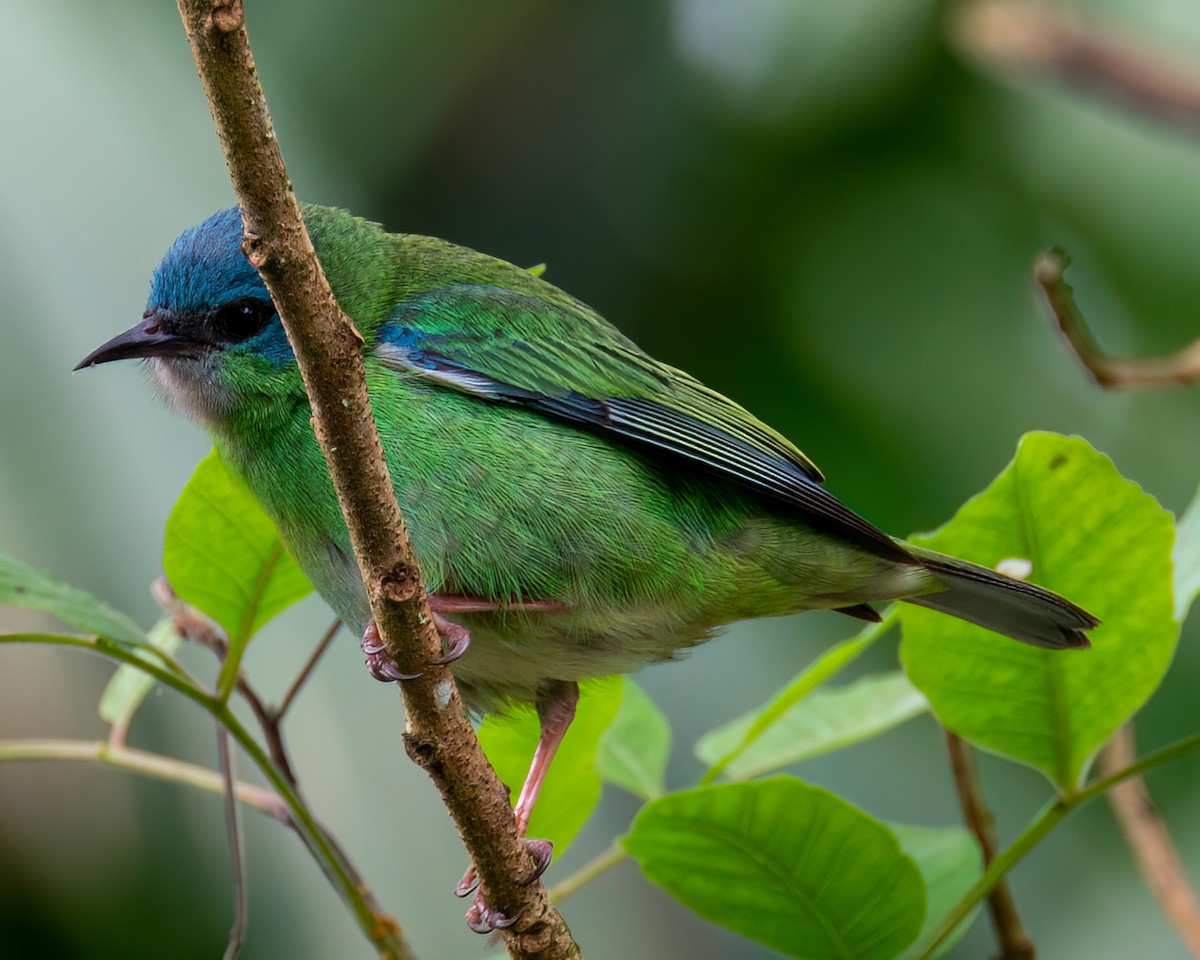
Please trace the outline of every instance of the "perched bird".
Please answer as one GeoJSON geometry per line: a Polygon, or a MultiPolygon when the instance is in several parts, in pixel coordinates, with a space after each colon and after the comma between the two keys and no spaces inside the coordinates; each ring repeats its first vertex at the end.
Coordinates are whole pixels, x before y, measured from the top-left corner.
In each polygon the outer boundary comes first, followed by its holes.
{"type": "MultiPolygon", "coordinates": [[[[1034,585],[895,540],[859,517],[825,489],[819,469],[786,438],[698,380],[647,355],[589,307],[524,269],[438,239],[386,233],[380,226],[335,209],[305,206],[307,226],[336,298],[361,331],[368,386],[388,465],[462,693],[469,708],[485,713],[517,700],[537,703],[544,733],[517,809],[524,827],[549,761],[572,718],[579,679],[631,671],[709,639],[721,627],[742,619],[829,608],[873,621],[872,601],[904,600],[948,613],[1031,644],[1053,648],[1086,647],[1096,619],[1066,600],[1034,585]]],[[[143,320],[89,355],[79,366],[145,357],[167,401],[209,429],[224,460],[243,476],[316,588],[345,622],[362,633],[373,673],[399,679],[371,634],[367,601],[328,472],[310,427],[308,402],[291,349],[267,290],[242,251],[242,216],[232,207],[181,234],[157,268],[143,320]]]]}

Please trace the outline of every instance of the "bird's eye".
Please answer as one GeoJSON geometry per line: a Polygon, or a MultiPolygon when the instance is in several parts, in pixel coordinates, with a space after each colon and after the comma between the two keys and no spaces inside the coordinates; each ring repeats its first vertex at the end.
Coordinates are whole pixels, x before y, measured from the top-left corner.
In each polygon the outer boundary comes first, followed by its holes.
{"type": "Polygon", "coordinates": [[[249,339],[261,332],[274,316],[274,309],[271,303],[253,299],[246,299],[222,306],[215,311],[210,319],[215,337],[219,342],[230,343],[238,343],[249,339]]]}

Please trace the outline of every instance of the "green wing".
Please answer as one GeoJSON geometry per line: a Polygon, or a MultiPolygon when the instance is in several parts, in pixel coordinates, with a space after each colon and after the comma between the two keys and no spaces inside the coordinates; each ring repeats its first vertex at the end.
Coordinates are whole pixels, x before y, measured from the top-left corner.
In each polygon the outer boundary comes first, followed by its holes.
{"type": "Polygon", "coordinates": [[[903,562],[916,562],[887,536],[848,509],[820,485],[823,478],[816,466],[785,438],[733,402],[683,372],[656,361],[587,308],[568,298],[549,300],[493,286],[466,284],[443,287],[408,299],[397,306],[381,331],[375,354],[396,371],[418,374],[442,385],[493,402],[516,404],[616,439],[644,452],[685,461],[801,511],[811,523],[867,547],[874,553],[903,562]]]}

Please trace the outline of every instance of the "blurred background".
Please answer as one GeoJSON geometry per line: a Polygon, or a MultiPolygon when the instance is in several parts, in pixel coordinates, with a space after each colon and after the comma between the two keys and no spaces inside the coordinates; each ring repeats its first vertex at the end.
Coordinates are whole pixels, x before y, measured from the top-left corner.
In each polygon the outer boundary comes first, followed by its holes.
{"type": "MultiPolygon", "coordinates": [[[[934,528],[999,471],[1030,428],[1082,434],[1177,514],[1197,487],[1200,395],[1181,388],[1109,394],[1092,387],[1053,331],[1032,292],[1028,267],[1039,248],[1062,243],[1075,258],[1069,277],[1100,341],[1114,353],[1172,351],[1200,333],[1200,138],[1186,125],[1031,68],[1002,69],[981,52],[993,39],[962,6],[925,0],[674,0],[299,4],[249,0],[249,28],[289,169],[302,198],[346,207],[399,231],[435,234],[522,264],[548,263],[548,278],[597,308],[646,348],[735,398],[798,442],[826,471],[831,489],[893,533],[934,528]]],[[[233,198],[174,5],[130,0],[97,3],[8,2],[0,58],[0,550],[50,570],[152,623],[164,519],[208,440],[160,406],[133,364],[71,375],[81,356],[140,317],[151,270],[176,234],[233,198]]],[[[95,765],[11,764],[0,766],[0,958],[219,957],[233,911],[219,799],[95,765]]],[[[367,678],[354,639],[344,634],[298,701],[287,732],[308,796],[425,960],[480,957],[491,951],[461,924],[464,905],[450,896],[466,858],[428,780],[403,757],[396,692],[367,678]]],[[[1185,957],[1141,883],[1106,807],[1097,802],[1063,825],[1013,876],[1017,900],[1043,957],[1185,957]]],[[[700,733],[758,703],[853,624],[817,613],[800,619],[745,624],[682,660],[638,675],[676,730],[671,786],[687,786],[701,770],[690,749],[700,733]]],[[[372,952],[294,836],[249,812],[250,957],[363,958],[372,952]]],[[[625,862],[568,902],[567,915],[589,957],[767,958],[770,953],[693,917],[625,862]]],[[[938,728],[924,717],[872,743],[804,765],[797,772],[884,818],[936,826],[959,820],[938,728]]],[[[0,737],[103,737],[94,706],[112,667],[90,657],[0,649],[0,737]]],[[[1078,20],[1148,46],[1158,62],[1200,62],[1200,7],[1171,0],[1076,0],[1078,20]]],[[[212,765],[216,739],[205,714],[161,690],[134,720],[133,744],[212,765]]],[[[311,597],[255,641],[248,670],[273,698],[281,693],[330,615],[311,597]]],[[[1196,730],[1196,624],[1186,631],[1172,673],[1138,720],[1143,749],[1196,730]]],[[[1195,878],[1200,879],[1200,760],[1156,771],[1149,784],[1195,878]]],[[[982,773],[1004,839],[1012,837],[1049,794],[1038,774],[983,756],[982,773]]],[[[636,805],[610,789],[594,821],[548,877],[559,880],[625,830],[636,805]]],[[[991,937],[982,919],[951,956],[988,956],[991,937]]],[[[39,618],[0,609],[0,629],[43,626],[39,618]]],[[[894,664],[895,642],[880,645],[863,671],[894,664]]]]}

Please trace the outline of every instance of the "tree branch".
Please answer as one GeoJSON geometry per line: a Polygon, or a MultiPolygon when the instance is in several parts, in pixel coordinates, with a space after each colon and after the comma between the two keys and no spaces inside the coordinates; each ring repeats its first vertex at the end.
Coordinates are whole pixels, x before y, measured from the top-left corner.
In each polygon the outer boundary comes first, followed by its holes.
{"type": "MultiPolygon", "coordinates": [[[[1146,885],[1158,900],[1166,918],[1192,957],[1200,959],[1200,908],[1171,838],[1150,797],[1143,778],[1138,774],[1114,786],[1108,794],[1110,806],[1133,853],[1146,885]]],[[[1134,734],[1131,721],[1120,728],[1100,756],[1100,768],[1105,775],[1112,775],[1129,766],[1135,759],[1134,734]]]]}
{"type": "MultiPolygon", "coordinates": [[[[954,783],[966,825],[976,838],[983,853],[985,868],[995,860],[998,847],[994,818],[984,799],[972,747],[948,729],[945,733],[954,783]]],[[[1034,960],[1036,953],[1034,946],[1023,926],[1006,879],[1001,879],[987,895],[988,908],[1000,953],[998,960],[1034,960]]]]}
{"type": "Polygon", "coordinates": [[[503,932],[511,957],[569,958],[579,953],[566,925],[539,882],[528,882],[534,866],[519,838],[508,795],[480,749],[448,669],[430,665],[440,654],[440,645],[381,450],[365,385],[360,333],[337,306],[307,234],[276,141],[244,27],[244,9],[240,0],[177,0],[243,214],[247,255],[260,273],[280,313],[310,397],[315,432],[328,463],[379,632],[389,652],[405,672],[423,671],[422,678],[401,684],[407,714],[406,751],[434,780],[474,861],[488,906],[517,921],[503,932]]]}
{"type": "Polygon", "coordinates": [[[1150,116],[1193,132],[1200,132],[1200,69],[1193,63],[1145,43],[1139,43],[1115,30],[1083,24],[1067,11],[1028,0],[980,0],[960,6],[952,23],[952,34],[961,50],[988,65],[1019,71],[1023,77],[1031,70],[1042,70],[1079,89],[1127,107],[1139,117],[1150,116]]]}
{"type": "Polygon", "coordinates": [[[1034,280],[1068,346],[1097,385],[1106,389],[1120,389],[1136,386],[1157,386],[1172,383],[1190,385],[1200,378],[1200,339],[1195,340],[1178,351],[1164,356],[1145,358],[1125,358],[1108,355],[1098,347],[1074,301],[1073,290],[1063,277],[1070,260],[1061,250],[1051,249],[1038,254],[1033,267],[1034,280]]]}

